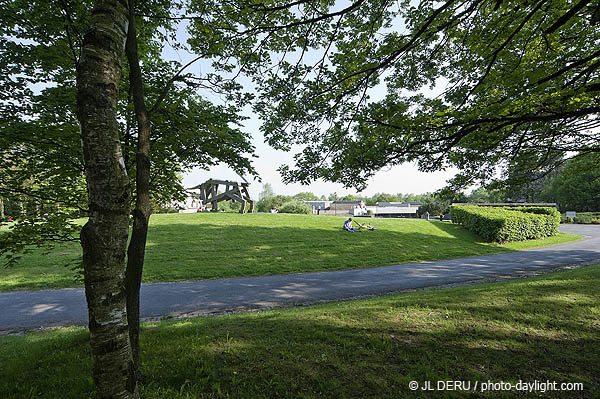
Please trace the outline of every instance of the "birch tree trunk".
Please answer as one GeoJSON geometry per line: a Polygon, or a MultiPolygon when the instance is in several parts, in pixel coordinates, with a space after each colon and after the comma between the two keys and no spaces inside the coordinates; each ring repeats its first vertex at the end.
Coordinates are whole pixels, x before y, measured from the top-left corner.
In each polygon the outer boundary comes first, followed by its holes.
{"type": "Polygon", "coordinates": [[[77,100],[89,201],[89,219],[81,231],[83,254],[85,290],[88,307],[90,336],[93,359],[93,374],[98,398],[138,398],[138,392],[128,332],[124,283],[124,261],[128,235],[128,224],[130,197],[128,178],[120,146],[116,108],[121,65],[128,26],[128,0],[96,0],[94,6],[90,30],[85,35],[77,78],[78,95],[77,100]]]}
{"type": "Polygon", "coordinates": [[[144,99],[141,69],[139,61],[135,14],[135,0],[129,0],[129,25],[126,46],[126,52],[130,69],[130,84],[134,105],[138,129],[138,138],[136,158],[136,195],[135,208],[133,212],[133,230],[127,253],[126,286],[127,311],[130,340],[137,379],[141,378],[141,366],[139,350],[139,332],[140,292],[141,281],[144,262],[148,225],[151,212],[149,192],[150,170],[149,145],[151,130],[150,120],[144,99]]]}

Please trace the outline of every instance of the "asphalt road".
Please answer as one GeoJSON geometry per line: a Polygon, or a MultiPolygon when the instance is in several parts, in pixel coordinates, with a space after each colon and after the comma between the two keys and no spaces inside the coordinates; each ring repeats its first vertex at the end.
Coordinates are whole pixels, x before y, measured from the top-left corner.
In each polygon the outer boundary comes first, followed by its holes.
{"type": "MultiPolygon", "coordinates": [[[[368,269],[244,278],[171,283],[144,284],[141,289],[141,319],[154,319],[164,317],[179,317],[298,305],[384,294],[419,288],[496,280],[506,278],[531,275],[550,270],[573,265],[600,263],[600,225],[562,225],[560,231],[585,235],[585,239],[570,243],[523,251],[442,261],[405,264],[368,269]]],[[[87,323],[87,311],[83,288],[0,293],[0,332],[6,332],[69,325],[83,325],[87,323]]]]}

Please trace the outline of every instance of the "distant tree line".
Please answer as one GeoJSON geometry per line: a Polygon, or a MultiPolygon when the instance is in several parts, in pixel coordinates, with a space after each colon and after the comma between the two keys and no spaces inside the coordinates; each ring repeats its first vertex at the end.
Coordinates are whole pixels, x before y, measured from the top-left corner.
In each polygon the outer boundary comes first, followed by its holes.
{"type": "MultiPolygon", "coordinates": [[[[269,212],[272,208],[282,213],[311,213],[311,208],[302,201],[356,201],[361,200],[368,206],[374,206],[381,202],[418,202],[423,203],[419,210],[419,214],[423,214],[427,211],[433,216],[447,213],[449,205],[454,202],[490,203],[509,202],[549,202],[558,203],[560,212],[570,211],[589,212],[600,211],[600,154],[586,154],[566,161],[561,167],[547,172],[542,169],[514,169],[512,178],[499,184],[474,189],[468,193],[443,190],[437,193],[411,194],[402,194],[377,193],[372,196],[353,194],[339,196],[336,192],[319,196],[311,192],[302,192],[289,196],[276,194],[269,183],[264,184],[255,208],[259,212],[269,212]]],[[[38,201],[24,196],[22,200],[0,197],[0,220],[7,220],[10,215],[14,221],[31,214],[40,216],[58,206],[47,201],[38,201]]],[[[218,205],[224,212],[239,212],[241,203],[224,201],[218,205]]],[[[165,207],[154,201],[152,206],[160,212],[165,207]]]]}
{"type": "Polygon", "coordinates": [[[311,192],[301,192],[294,195],[288,196],[275,193],[269,183],[265,183],[256,206],[257,212],[269,212],[273,209],[280,213],[303,213],[307,214],[312,212],[311,207],[303,203],[303,201],[362,201],[368,206],[374,206],[379,202],[422,202],[427,198],[433,197],[433,193],[419,194],[404,194],[400,193],[396,194],[378,193],[372,196],[352,195],[339,196],[336,192],[326,195],[319,196],[311,192]]]}
{"type": "MultiPolygon", "coordinates": [[[[402,194],[377,193],[371,197],[355,194],[340,196],[336,193],[319,196],[311,192],[303,192],[290,196],[275,194],[270,183],[264,184],[256,206],[257,212],[269,212],[272,208],[282,213],[310,213],[310,207],[304,205],[302,201],[362,201],[368,206],[374,206],[381,202],[398,202],[423,203],[419,208],[419,215],[427,212],[434,217],[447,213],[451,202],[486,203],[521,202],[548,202],[557,203],[561,212],[568,210],[583,212],[600,211],[600,154],[587,154],[565,161],[562,167],[548,171],[541,169],[514,169],[512,179],[485,187],[478,187],[468,193],[443,190],[436,193],[412,194],[402,194]]],[[[239,204],[231,204],[231,211],[239,211],[239,204]]]]}

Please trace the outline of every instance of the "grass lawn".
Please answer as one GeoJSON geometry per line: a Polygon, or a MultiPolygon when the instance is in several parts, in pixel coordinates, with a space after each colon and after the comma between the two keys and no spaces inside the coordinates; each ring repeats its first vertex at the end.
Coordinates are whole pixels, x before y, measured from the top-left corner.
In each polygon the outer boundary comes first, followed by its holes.
{"type": "MultiPolygon", "coordinates": [[[[344,217],[326,216],[273,214],[168,214],[151,216],[143,282],[155,282],[252,276],[375,267],[394,264],[418,262],[497,253],[559,243],[579,239],[578,235],[564,234],[546,239],[500,245],[486,242],[459,226],[450,223],[409,219],[368,219],[380,230],[350,233],[341,230],[344,217]]],[[[83,285],[75,281],[75,272],[65,265],[76,262],[82,251],[78,243],[62,244],[49,252],[38,251],[24,256],[19,265],[9,268],[0,268],[0,291],[72,287],[83,285]]]]}
{"type": "MultiPolygon", "coordinates": [[[[141,337],[144,380],[141,390],[143,398],[363,398],[433,397],[431,392],[409,392],[408,383],[414,380],[420,383],[454,380],[488,382],[548,381],[582,383],[584,390],[579,392],[536,392],[522,397],[581,398],[600,398],[600,291],[600,264],[534,278],[448,289],[421,291],[366,300],[358,300],[301,308],[144,324],[141,337]]],[[[84,328],[66,328],[53,331],[0,337],[0,398],[84,398],[93,396],[88,334],[84,328]]],[[[482,397],[478,393],[446,392],[446,397],[482,397]]],[[[515,393],[497,393],[483,397],[513,397],[515,393]]]]}

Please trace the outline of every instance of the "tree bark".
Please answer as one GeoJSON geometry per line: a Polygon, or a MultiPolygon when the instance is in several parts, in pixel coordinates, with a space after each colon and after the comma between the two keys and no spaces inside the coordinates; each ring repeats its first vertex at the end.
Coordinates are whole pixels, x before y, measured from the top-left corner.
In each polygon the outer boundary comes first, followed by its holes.
{"type": "Polygon", "coordinates": [[[5,214],[4,211],[4,205],[2,197],[0,197],[0,221],[4,221],[5,214]]]}
{"type": "Polygon", "coordinates": [[[81,231],[81,242],[83,250],[84,277],[86,298],[88,306],[90,338],[93,360],[93,374],[98,398],[139,398],[128,332],[123,271],[128,232],[130,193],[128,178],[120,146],[116,109],[121,66],[128,23],[128,0],[96,0],[94,6],[90,29],[85,35],[77,77],[77,102],[88,189],[89,219],[81,231]]]}
{"type": "Polygon", "coordinates": [[[136,158],[136,197],[135,208],[133,212],[133,230],[127,253],[126,285],[127,313],[129,328],[129,334],[137,379],[141,378],[141,368],[139,342],[139,334],[140,290],[144,261],[149,218],[151,214],[149,187],[150,174],[149,141],[151,131],[150,118],[144,101],[142,75],[139,61],[136,29],[135,10],[135,0],[129,0],[129,24],[126,47],[126,52],[130,69],[130,89],[133,99],[138,129],[138,138],[136,158]]]}

